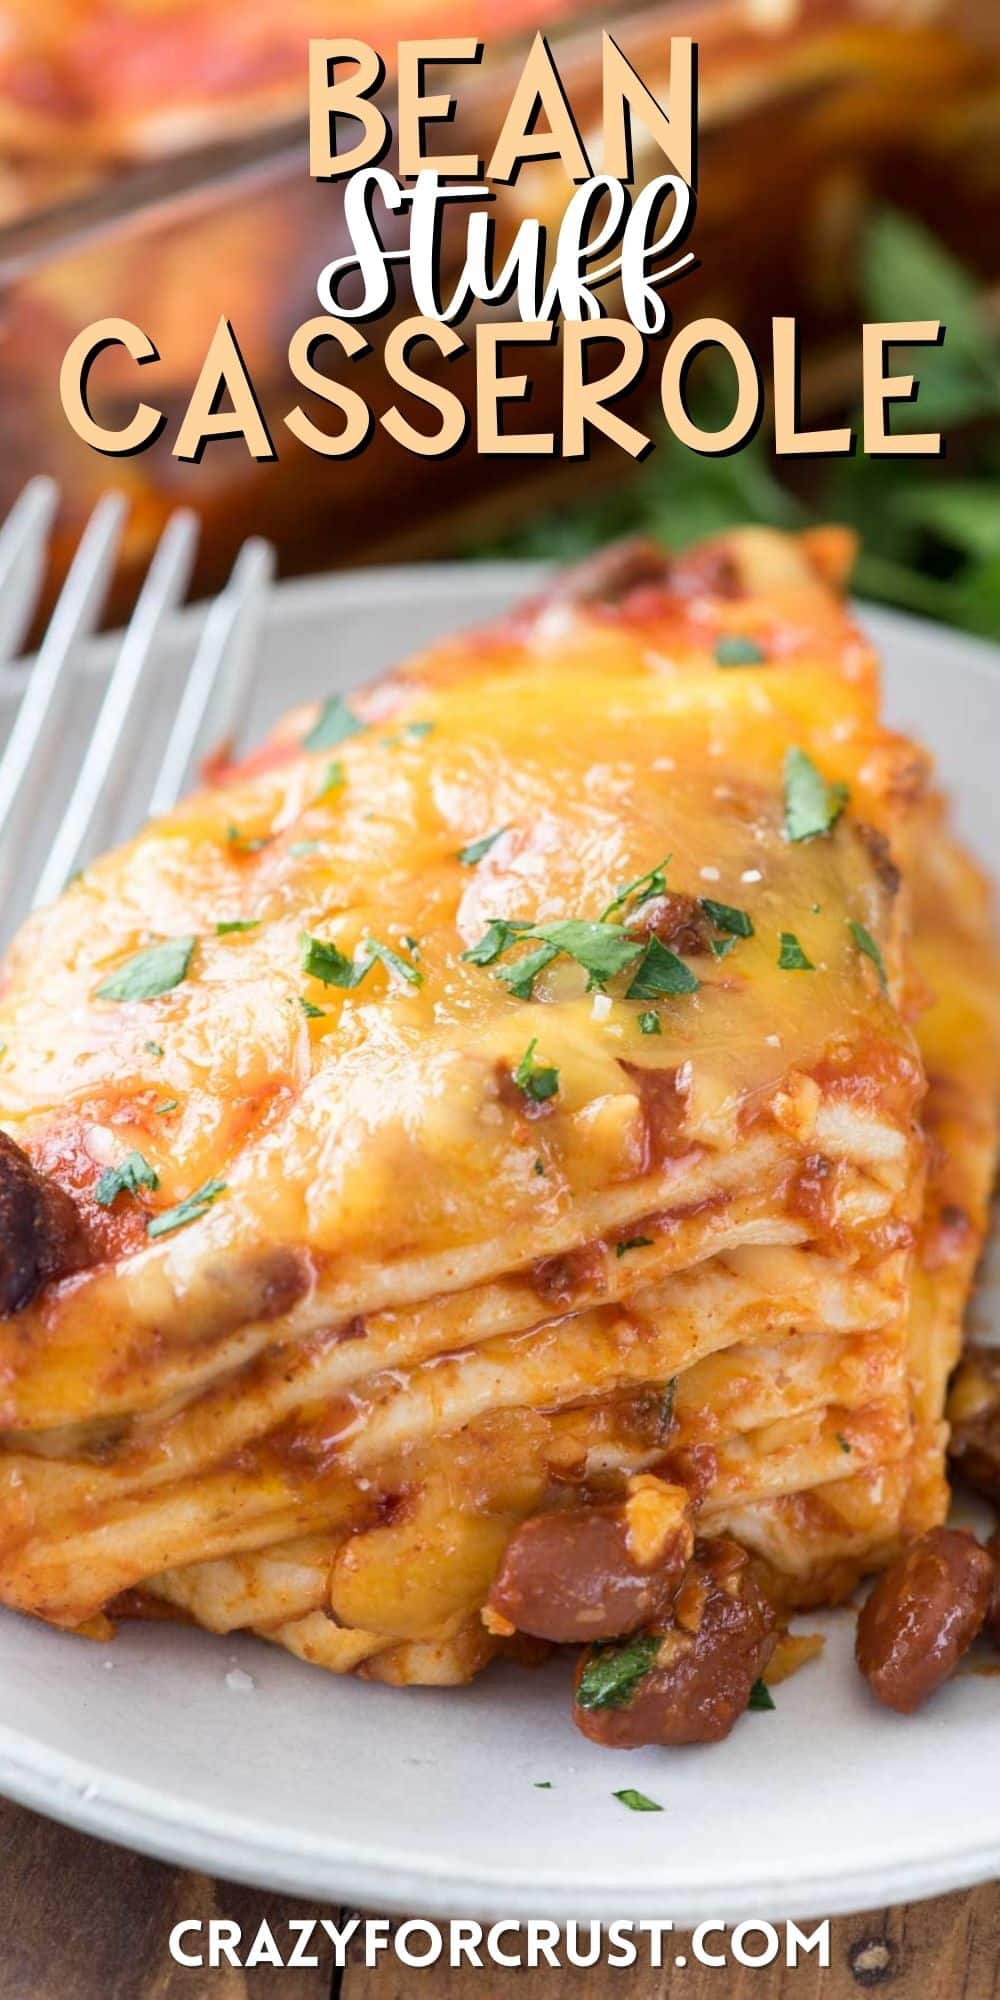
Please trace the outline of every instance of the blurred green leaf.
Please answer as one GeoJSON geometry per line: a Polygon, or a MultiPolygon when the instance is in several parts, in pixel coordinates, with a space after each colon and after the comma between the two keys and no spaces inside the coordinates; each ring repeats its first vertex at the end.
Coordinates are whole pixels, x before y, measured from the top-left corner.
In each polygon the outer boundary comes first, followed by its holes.
{"type": "Polygon", "coordinates": [[[926,347],[895,350],[901,358],[892,372],[912,372],[920,378],[915,402],[895,405],[893,419],[898,429],[942,428],[1000,412],[1000,348],[983,312],[979,284],[920,222],[894,209],[882,208],[871,217],[863,242],[861,274],[864,307],[868,318],[883,321],[939,319],[945,328],[943,346],[937,351],[926,347]]]}
{"type": "Polygon", "coordinates": [[[895,507],[900,520],[933,533],[952,549],[984,561],[1000,558],[1000,480],[945,481],[926,479],[914,481],[895,496],[895,507]]]}

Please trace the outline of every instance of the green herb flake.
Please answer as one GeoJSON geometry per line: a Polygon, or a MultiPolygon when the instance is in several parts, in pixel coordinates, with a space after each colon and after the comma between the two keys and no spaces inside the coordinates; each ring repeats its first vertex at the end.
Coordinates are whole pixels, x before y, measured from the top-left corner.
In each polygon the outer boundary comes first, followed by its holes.
{"type": "Polygon", "coordinates": [[[640,1032],[644,1035],[660,1035],[662,1031],[661,1023],[658,1015],[653,1009],[639,1013],[638,1022],[640,1032]]]}
{"type": "Polygon", "coordinates": [[[729,936],[722,939],[710,939],[710,948],[715,958],[720,961],[727,957],[739,941],[735,936],[729,936]]]}
{"type": "Polygon", "coordinates": [[[536,1176],[543,1176],[546,1172],[543,1160],[537,1156],[534,1162],[533,1171],[536,1176]]]}
{"type": "Polygon", "coordinates": [[[619,1259],[631,1251],[643,1247],[651,1247],[654,1240],[641,1235],[631,1238],[618,1241],[616,1245],[616,1254],[619,1259]]]}
{"type": "Polygon", "coordinates": [[[102,1207],[110,1207],[121,1193],[126,1192],[136,1196],[141,1188],[156,1190],[159,1186],[159,1177],[156,1171],[139,1151],[130,1151],[118,1164],[105,1170],[98,1179],[93,1191],[93,1199],[102,1207]]]}
{"type": "Polygon", "coordinates": [[[346,956],[331,942],[320,939],[308,933],[302,933],[300,940],[302,970],[326,984],[344,989],[355,988],[369,969],[370,960],[355,961],[346,956]]]}
{"type": "Polygon", "coordinates": [[[147,1235],[151,1238],[162,1236],[201,1218],[227,1186],[223,1180],[209,1180],[175,1206],[150,1219],[147,1225],[147,1235]]]}
{"type": "Polygon", "coordinates": [[[175,1098],[171,1098],[154,1107],[154,1115],[163,1115],[174,1111],[179,1108],[179,1101],[175,1098]]]}
{"type": "Polygon", "coordinates": [[[493,832],[482,836],[459,849],[456,857],[463,866],[474,866],[488,854],[493,847],[509,829],[509,825],[504,825],[493,832]]]}
{"type": "Polygon", "coordinates": [[[316,720],[302,740],[302,749],[311,752],[330,749],[364,730],[366,725],[355,715],[342,695],[335,695],[325,700],[316,720]]]}
{"type": "Polygon", "coordinates": [[[796,843],[829,833],[838,821],[848,801],[848,788],[841,782],[828,783],[807,753],[797,746],[790,746],[786,752],[784,774],[785,833],[790,842],[796,843]]]}
{"type": "Polygon", "coordinates": [[[553,1789],[552,1781],[533,1781],[533,1788],[538,1789],[553,1789]]]}
{"type": "Polygon", "coordinates": [[[505,919],[489,919],[483,936],[471,947],[462,953],[463,960],[479,965],[488,965],[493,963],[530,927],[525,923],[512,922],[505,919]]]}
{"type": "Polygon", "coordinates": [[[624,1788],[613,1793],[613,1797],[629,1809],[636,1812],[650,1812],[657,1813],[662,1812],[664,1808],[645,1794],[634,1788],[624,1788]]]}
{"type": "Polygon", "coordinates": [[[506,984],[512,996],[526,1001],[531,999],[535,980],[558,955],[558,949],[552,945],[543,945],[533,952],[528,953],[514,965],[498,969],[496,977],[506,984]]]}
{"type": "Polygon", "coordinates": [[[641,964],[626,992],[626,998],[647,1000],[663,996],[678,996],[692,993],[698,990],[700,982],[683,960],[654,936],[646,946],[641,964]]]}
{"type": "Polygon", "coordinates": [[[590,1652],[576,1694],[577,1705],[586,1710],[625,1707],[656,1661],[660,1647],[660,1639],[650,1635],[638,1635],[622,1645],[596,1645],[590,1652]]]}
{"type": "Polygon", "coordinates": [[[766,1684],[762,1679],[757,1679],[751,1689],[748,1706],[749,1710],[759,1712],[775,1711],[776,1705],[766,1684]]]}
{"type": "Polygon", "coordinates": [[[761,664],[766,661],[767,655],[759,643],[746,636],[733,634],[721,636],[717,641],[714,650],[715,662],[722,668],[741,667],[761,664]]]}
{"type": "Polygon", "coordinates": [[[777,963],[780,969],[791,970],[814,971],[815,967],[806,954],[794,933],[783,931],[780,935],[780,949],[777,963]]]}
{"type": "Polygon", "coordinates": [[[304,996],[298,995],[298,1004],[303,1014],[310,1019],[326,1018],[325,1010],[315,1005],[304,996]]]}
{"type": "Polygon", "coordinates": [[[158,1059],[163,1059],[164,1051],[161,1045],[152,1040],[147,1040],[144,1044],[144,1049],[153,1056],[158,1059]]]}
{"type": "Polygon", "coordinates": [[[328,764],[315,799],[315,803],[319,803],[335,791],[343,787],[345,783],[345,773],[342,761],[338,760],[331,760],[328,764]]]}
{"type": "Polygon", "coordinates": [[[537,1046],[537,1038],[533,1038],[512,1074],[514,1084],[535,1102],[542,1103],[555,1096],[559,1087],[559,1071],[556,1067],[537,1065],[534,1060],[534,1053],[537,1046]]]}
{"type": "Polygon", "coordinates": [[[666,871],[673,856],[669,854],[644,874],[621,886],[601,916],[604,922],[629,901],[634,901],[638,904],[666,893],[666,871]]]}
{"type": "Polygon", "coordinates": [[[258,927],[261,920],[251,920],[232,919],[216,921],[214,926],[215,934],[219,936],[249,932],[258,927]]]}
{"type": "Polygon", "coordinates": [[[843,1453],[848,1454],[852,1453],[853,1448],[849,1440],[840,1432],[835,1432],[835,1441],[843,1453]]]}
{"type": "Polygon", "coordinates": [[[601,985],[634,963],[643,950],[643,945],[630,937],[621,926],[577,919],[563,919],[544,925],[532,926],[525,935],[551,948],[554,954],[561,952],[574,959],[588,973],[590,986],[601,985]]]}
{"type": "Polygon", "coordinates": [[[739,908],[708,898],[700,898],[700,906],[716,927],[720,930],[736,938],[751,938],[754,934],[754,924],[748,912],[739,908]]]}
{"type": "Polygon", "coordinates": [[[150,1000],[172,990],[186,978],[196,941],[193,935],[164,940],[133,955],[97,988],[97,997],[121,1002],[150,1000]]]}
{"type": "Polygon", "coordinates": [[[365,942],[363,949],[368,955],[365,971],[375,961],[381,962],[387,971],[416,988],[423,984],[424,975],[417,966],[413,964],[392,948],[374,939],[368,938],[365,942]]]}
{"type": "Polygon", "coordinates": [[[290,856],[295,857],[306,855],[317,851],[321,844],[317,839],[311,838],[294,841],[289,845],[288,852],[290,856]]]}
{"type": "Polygon", "coordinates": [[[888,986],[886,970],[882,954],[878,943],[866,928],[855,920],[849,919],[848,926],[855,944],[860,952],[870,960],[876,969],[883,992],[887,992],[888,986]]]}
{"type": "Polygon", "coordinates": [[[249,854],[259,852],[270,845],[273,835],[246,836],[236,823],[230,822],[226,830],[226,839],[230,846],[240,852],[249,854]]]}

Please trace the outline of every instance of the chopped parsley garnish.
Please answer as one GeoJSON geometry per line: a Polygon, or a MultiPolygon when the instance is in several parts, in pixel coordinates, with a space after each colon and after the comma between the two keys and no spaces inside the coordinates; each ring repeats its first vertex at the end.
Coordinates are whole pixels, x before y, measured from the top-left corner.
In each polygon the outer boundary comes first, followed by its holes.
{"type": "Polygon", "coordinates": [[[794,933],[783,931],[780,935],[780,948],[777,964],[781,970],[816,970],[815,966],[809,959],[794,933]]]}
{"type": "Polygon", "coordinates": [[[363,949],[369,954],[366,969],[377,960],[383,964],[389,972],[394,974],[413,986],[422,986],[424,975],[420,970],[392,948],[376,940],[368,938],[365,942],[363,949]]]}
{"type": "Polygon", "coordinates": [[[842,1452],[849,1455],[854,1449],[848,1439],[842,1433],[838,1432],[835,1435],[835,1440],[842,1452]]]}
{"type": "Polygon", "coordinates": [[[641,903],[666,893],[666,872],[673,855],[667,855],[649,871],[620,887],[612,901],[603,912],[602,921],[606,922],[609,917],[631,900],[641,903]]]}
{"type": "Polygon", "coordinates": [[[480,965],[489,965],[505,952],[529,926],[522,922],[512,922],[505,919],[489,919],[483,937],[462,954],[463,960],[480,965]]]}
{"type": "Polygon", "coordinates": [[[748,1706],[751,1711],[767,1712],[775,1710],[776,1705],[766,1684],[762,1679],[757,1679],[751,1689],[748,1706]]]}
{"type": "Polygon", "coordinates": [[[588,987],[599,986],[623,971],[642,955],[645,945],[629,936],[621,926],[577,919],[563,919],[548,924],[533,926],[520,933],[523,938],[539,941],[543,949],[532,954],[511,968],[502,970],[498,975],[518,997],[529,998],[532,985],[539,972],[561,951],[573,959],[588,973],[588,987]]]}
{"type": "Polygon", "coordinates": [[[415,987],[423,983],[423,973],[389,946],[372,939],[366,939],[362,947],[362,956],[357,959],[348,958],[331,942],[303,933],[301,939],[301,960],[304,971],[325,984],[350,990],[358,986],[377,960],[389,970],[415,987]]]}
{"type": "Polygon", "coordinates": [[[785,832],[789,842],[799,842],[829,833],[836,824],[848,801],[848,788],[841,782],[828,783],[806,752],[796,746],[790,746],[786,753],[784,771],[785,832]]]}
{"type": "Polygon", "coordinates": [[[260,920],[250,920],[232,919],[216,921],[214,926],[215,934],[219,936],[231,934],[248,932],[259,926],[260,920]]]}
{"type": "Polygon", "coordinates": [[[162,1058],[164,1053],[162,1046],[153,1040],[147,1040],[144,1044],[145,1050],[156,1058],[162,1058]]]}
{"type": "Polygon", "coordinates": [[[632,1811],[660,1813],[664,1810],[660,1804],[654,1801],[647,1795],[634,1788],[629,1787],[614,1792],[612,1796],[632,1811]]]}
{"type": "Polygon", "coordinates": [[[247,836],[235,823],[229,822],[226,831],[226,839],[231,846],[243,853],[256,853],[267,847],[271,842],[273,835],[247,836]]]}
{"type": "Polygon", "coordinates": [[[186,978],[196,941],[193,935],[171,939],[166,939],[135,954],[97,988],[97,997],[118,1001],[146,1001],[172,990],[186,978]]]}
{"type": "Polygon", "coordinates": [[[175,1206],[150,1219],[147,1225],[147,1236],[155,1238],[173,1231],[201,1218],[227,1186],[223,1180],[209,1180],[175,1206]]]}
{"type": "Polygon", "coordinates": [[[626,992],[627,999],[651,999],[665,995],[674,996],[692,993],[698,989],[700,982],[683,960],[653,935],[646,946],[642,962],[626,992]]]}
{"type": "Polygon", "coordinates": [[[327,766],[316,797],[316,802],[321,801],[334,791],[343,787],[345,780],[344,764],[339,760],[331,760],[327,766]]]}
{"type": "Polygon", "coordinates": [[[660,1035],[662,1031],[660,1020],[655,1010],[648,1010],[639,1014],[638,1021],[640,1032],[644,1035],[660,1035]]]}
{"type": "Polygon", "coordinates": [[[717,960],[725,959],[736,946],[738,939],[731,935],[721,939],[710,939],[710,949],[717,960]]]}
{"type": "Polygon", "coordinates": [[[700,906],[718,929],[737,938],[751,938],[754,934],[754,925],[749,913],[739,908],[708,898],[700,898],[700,906]]]}
{"type": "Polygon", "coordinates": [[[325,700],[316,720],[302,740],[302,748],[307,751],[316,751],[333,748],[350,737],[362,732],[366,726],[353,712],[342,695],[334,695],[325,700]]]}
{"type": "Polygon", "coordinates": [[[163,1115],[178,1109],[179,1101],[175,1098],[171,1098],[154,1107],[154,1115],[163,1115]]]}
{"type": "Polygon", "coordinates": [[[887,976],[884,962],[879,945],[869,931],[862,925],[851,918],[847,924],[858,950],[868,957],[876,968],[881,986],[883,991],[887,991],[887,976]]]}
{"type": "Polygon", "coordinates": [[[533,1170],[536,1176],[543,1176],[545,1173],[545,1168],[544,1161],[539,1157],[535,1158],[533,1170]]]}
{"type": "Polygon", "coordinates": [[[141,1188],[156,1190],[159,1186],[159,1177],[156,1171],[139,1151],[130,1151],[118,1164],[105,1170],[98,1179],[93,1191],[94,1199],[101,1207],[110,1207],[120,1193],[127,1192],[136,1196],[141,1188]]]}
{"type": "Polygon", "coordinates": [[[533,1788],[540,1789],[553,1789],[552,1781],[533,1781],[533,1788]]]}
{"type": "Polygon", "coordinates": [[[537,1038],[533,1038],[512,1074],[514,1084],[535,1102],[542,1103],[555,1096],[559,1087],[559,1072],[556,1067],[537,1065],[534,1060],[534,1053],[537,1046],[537,1038]]]}
{"type": "Polygon", "coordinates": [[[369,969],[370,960],[356,961],[346,956],[331,942],[303,933],[301,937],[301,961],[303,970],[325,984],[347,989],[356,987],[369,969]]]}
{"type": "Polygon", "coordinates": [[[474,866],[483,858],[509,829],[509,825],[505,825],[493,832],[482,836],[462,847],[457,854],[458,861],[465,866],[474,866]]]}
{"type": "Polygon", "coordinates": [[[626,1706],[656,1661],[660,1646],[660,1640],[650,1635],[638,1635],[622,1645],[599,1645],[594,1647],[582,1674],[576,1696],[577,1705],[585,1709],[619,1708],[626,1706]]]}
{"type": "Polygon", "coordinates": [[[535,978],[558,956],[557,947],[547,944],[526,955],[513,966],[499,969],[496,976],[506,984],[512,996],[524,1000],[531,1000],[535,978]]]}
{"type": "Polygon", "coordinates": [[[616,1254],[619,1259],[631,1251],[643,1247],[651,1247],[654,1240],[641,1235],[631,1238],[618,1241],[616,1245],[616,1254]]]}
{"type": "MultiPolygon", "coordinates": [[[[539,924],[502,918],[490,919],[481,938],[462,955],[465,960],[480,965],[492,965],[516,944],[532,942],[538,947],[496,973],[516,998],[531,1000],[536,978],[561,952],[579,964],[588,974],[588,991],[595,987],[603,989],[609,980],[639,964],[625,997],[633,999],[648,999],[696,992],[700,982],[683,961],[654,936],[647,939],[635,938],[624,924],[608,922],[609,913],[637,892],[644,898],[662,887],[665,862],[623,888],[600,920],[565,919],[539,924]]],[[[644,1015],[643,1033],[661,1032],[654,1014],[644,1015]]]]}
{"type": "Polygon", "coordinates": [[[758,643],[747,636],[733,634],[722,636],[717,640],[714,651],[715,662],[721,667],[741,667],[763,663],[768,656],[758,643]]]}
{"type": "Polygon", "coordinates": [[[306,1017],[311,1019],[320,1018],[325,1018],[325,1010],[316,1006],[301,994],[298,998],[298,1003],[301,1010],[306,1017]]]}
{"type": "Polygon", "coordinates": [[[303,839],[291,843],[288,850],[289,856],[299,856],[317,851],[321,843],[315,839],[303,839]]]}

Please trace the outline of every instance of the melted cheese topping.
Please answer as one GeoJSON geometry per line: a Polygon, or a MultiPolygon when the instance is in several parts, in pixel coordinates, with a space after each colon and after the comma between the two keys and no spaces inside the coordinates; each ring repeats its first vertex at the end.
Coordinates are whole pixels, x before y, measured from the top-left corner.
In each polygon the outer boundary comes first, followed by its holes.
{"type": "MultiPolygon", "coordinates": [[[[905,1075],[913,1044],[849,926],[861,922],[879,942],[896,986],[900,964],[885,899],[857,824],[893,825],[893,792],[914,764],[912,753],[878,728],[869,663],[847,625],[834,630],[834,653],[753,602],[736,607],[664,608],[643,622],[580,615],[440,653],[358,703],[369,725],[330,751],[291,750],[310,718],[299,718],[272,762],[200,794],[87,874],[23,933],[11,956],[0,1014],[0,1118],[43,1165],[86,1198],[104,1168],[134,1147],[153,1164],[161,1185],[142,1205],[159,1212],[216,1178],[227,1192],[183,1240],[229,1245],[249,1238],[308,1245],[322,1259],[408,1256],[537,1225],[575,1196],[642,1176],[646,1138],[636,1071],[677,1075],[684,1101],[682,1146],[727,1147],[790,1071],[810,1071],[834,1048],[875,1076],[874,1050],[897,1052],[905,1075]],[[691,959],[700,990],[650,1003],[627,1000],[622,977],[596,1007],[583,968],[563,956],[539,977],[531,1002],[512,997],[496,970],[464,958],[492,920],[598,919],[621,885],[669,857],[668,888],[747,910],[755,929],[722,959],[691,959]],[[785,838],[782,766],[790,742],[805,748],[828,780],[850,786],[851,806],[832,834],[794,845],[785,838]],[[130,955],[160,937],[196,938],[188,977],[163,998],[123,1004],[99,998],[97,989],[130,955]],[[416,986],[378,962],[350,992],[302,972],[303,931],[355,957],[371,937],[394,949],[421,980],[416,986]],[[558,1069],[559,1091],[540,1118],[525,1094],[503,1086],[534,1039],[537,1062],[558,1069]],[[760,638],[768,664],[727,670],[715,664],[714,634],[728,625],[760,638]],[[780,939],[793,931],[815,971],[781,970],[780,939]],[[461,848],[506,828],[477,866],[462,866],[461,848]],[[644,1035],[639,1018],[653,1005],[662,1032],[644,1035]],[[236,919],[256,927],[220,936],[217,924],[236,919]],[[334,756],[344,782],[326,784],[334,756]]],[[[141,1249],[143,1217],[125,1200],[109,1221],[89,1211],[109,1251],[141,1249]]],[[[169,1240],[150,1255],[172,1260],[169,1240]]]]}

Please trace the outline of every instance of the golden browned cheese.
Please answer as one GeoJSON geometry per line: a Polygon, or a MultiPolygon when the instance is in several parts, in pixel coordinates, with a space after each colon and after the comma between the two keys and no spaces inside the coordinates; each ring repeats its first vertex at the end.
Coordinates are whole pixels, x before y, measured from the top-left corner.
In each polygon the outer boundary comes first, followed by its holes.
{"type": "Polygon", "coordinates": [[[70,1627],[157,1599],[220,1631],[250,1625],[320,1664],[400,1681],[465,1679],[503,1641],[480,1613],[513,1529],[536,1510],[617,1494],[650,1468],[691,1488],[705,1532],[729,1531],[758,1553],[791,1603],[833,1598],[943,1512],[944,1383],[979,1240],[995,1139],[998,977],[982,884],[933,815],[924,754],[880,723],[876,663],[835,590],[847,550],[835,532],[795,539],[750,530],[672,561],[649,547],[619,553],[488,631],[444,644],[342,705],[290,716],[263,748],[86,873],[14,943],[0,1003],[0,1121],[36,1167],[76,1199],[90,1259],[0,1322],[0,1598],[70,1627]],[[146,1000],[102,996],[135,953],[180,939],[178,983],[146,1000]],[[599,981],[565,948],[528,977],[517,968],[542,941],[497,926],[591,925],[560,937],[628,959],[599,981]],[[969,1219],[961,1263],[934,1253],[935,1217],[960,1199],[969,1219]],[[147,1170],[108,1205],[99,1178],[132,1152],[147,1170]],[[930,1103],[913,1018],[929,984],[930,1103]],[[793,839],[805,759],[817,830],[793,839]],[[922,844],[917,947],[910,951],[913,841],[922,844]],[[976,1078],[976,1143],[962,1110],[976,1078]]]}

